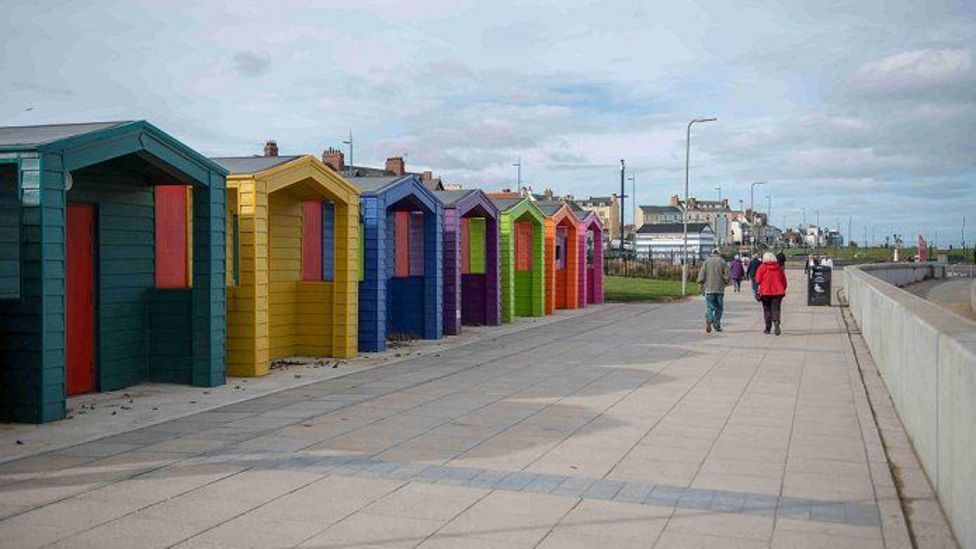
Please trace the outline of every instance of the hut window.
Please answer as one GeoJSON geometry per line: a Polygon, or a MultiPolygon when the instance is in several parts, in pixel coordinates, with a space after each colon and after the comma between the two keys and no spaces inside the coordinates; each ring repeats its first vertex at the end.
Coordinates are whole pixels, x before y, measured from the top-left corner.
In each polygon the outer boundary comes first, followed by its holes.
{"type": "Polygon", "coordinates": [[[359,251],[358,274],[358,280],[362,282],[365,278],[365,227],[361,218],[359,225],[359,251]]]}
{"type": "Polygon", "coordinates": [[[515,223],[515,270],[520,271],[527,271],[532,270],[533,227],[531,222],[525,221],[520,221],[515,223]]]}
{"type": "Polygon", "coordinates": [[[484,218],[464,218],[462,222],[462,274],[485,274],[485,233],[486,222],[484,218]]]}
{"type": "Polygon", "coordinates": [[[17,164],[5,164],[0,166],[0,299],[14,299],[19,297],[20,291],[20,210],[17,171],[17,164]]]}
{"type": "Polygon", "coordinates": [[[240,232],[239,215],[235,212],[232,217],[232,276],[233,284],[237,287],[240,283],[240,232]]]}
{"type": "Polygon", "coordinates": [[[409,217],[410,223],[410,240],[409,244],[410,250],[410,262],[409,272],[410,276],[424,276],[424,214],[421,212],[411,212],[409,217]]]}
{"type": "Polygon", "coordinates": [[[394,244],[395,252],[395,256],[394,277],[408,277],[410,273],[409,256],[409,230],[410,212],[399,211],[394,213],[395,225],[394,229],[395,235],[395,240],[394,244]]]}
{"type": "Polygon", "coordinates": [[[307,201],[303,203],[302,228],[302,246],[301,257],[302,281],[323,281],[323,235],[322,226],[323,218],[321,201],[307,201]]]}
{"type": "Polygon", "coordinates": [[[420,212],[411,212],[399,211],[394,213],[395,225],[394,229],[395,235],[395,254],[394,277],[401,277],[424,276],[424,214],[420,212]]]}
{"type": "Polygon", "coordinates": [[[567,230],[563,227],[558,227],[556,231],[555,248],[555,253],[556,269],[566,269],[566,257],[567,235],[567,230]]]}
{"type": "Polygon", "coordinates": [[[188,249],[188,241],[189,235],[188,194],[186,186],[167,185],[154,187],[155,207],[155,282],[157,288],[168,289],[189,288],[188,249]]]}
{"type": "Polygon", "coordinates": [[[462,274],[470,274],[470,227],[468,218],[462,218],[460,224],[460,250],[459,255],[461,264],[460,269],[462,274]]]}
{"type": "Polygon", "coordinates": [[[335,215],[335,204],[329,201],[322,201],[322,208],[322,281],[332,281],[334,278],[334,269],[335,215]]]}

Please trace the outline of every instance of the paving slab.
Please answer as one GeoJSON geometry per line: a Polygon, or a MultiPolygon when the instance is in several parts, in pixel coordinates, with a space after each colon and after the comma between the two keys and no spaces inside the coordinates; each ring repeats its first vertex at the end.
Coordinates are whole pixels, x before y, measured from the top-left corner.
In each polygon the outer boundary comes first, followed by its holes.
{"type": "Polygon", "coordinates": [[[738,547],[864,545],[882,543],[892,523],[891,479],[860,378],[839,308],[806,308],[798,291],[785,300],[783,336],[762,335],[760,307],[746,294],[727,294],[726,332],[707,334],[702,331],[703,303],[698,299],[666,304],[603,305],[478,338],[362,369],[176,418],[0,465],[0,530],[25,545],[112,546],[164,531],[153,543],[181,547],[332,547],[346,545],[400,547],[738,547]],[[84,511],[98,501],[106,504],[97,514],[84,511]]]}

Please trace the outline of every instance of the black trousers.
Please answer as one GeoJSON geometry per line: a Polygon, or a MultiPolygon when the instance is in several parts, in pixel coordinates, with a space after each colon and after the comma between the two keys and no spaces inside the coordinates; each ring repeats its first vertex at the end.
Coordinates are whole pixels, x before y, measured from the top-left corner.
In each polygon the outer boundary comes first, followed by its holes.
{"type": "Polygon", "coordinates": [[[784,295],[778,295],[776,296],[762,296],[761,300],[763,307],[765,326],[768,330],[770,328],[773,322],[780,322],[781,318],[781,306],[784,295]]]}

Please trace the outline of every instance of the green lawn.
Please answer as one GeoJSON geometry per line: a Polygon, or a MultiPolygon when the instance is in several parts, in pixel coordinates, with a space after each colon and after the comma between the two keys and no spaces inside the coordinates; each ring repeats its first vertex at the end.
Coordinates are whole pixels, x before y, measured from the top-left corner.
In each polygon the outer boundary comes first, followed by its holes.
{"type": "MultiPolygon", "coordinates": [[[[628,302],[660,300],[681,297],[681,280],[637,278],[609,276],[605,278],[605,301],[610,302],[628,302]]],[[[689,292],[694,292],[697,287],[694,281],[689,281],[688,288],[689,292]]]]}

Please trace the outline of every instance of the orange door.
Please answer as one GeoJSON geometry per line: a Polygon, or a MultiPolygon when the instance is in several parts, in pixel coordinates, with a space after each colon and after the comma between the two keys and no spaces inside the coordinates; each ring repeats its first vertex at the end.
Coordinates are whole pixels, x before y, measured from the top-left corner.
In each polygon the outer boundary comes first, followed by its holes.
{"type": "Polygon", "coordinates": [[[66,309],[67,369],[66,374],[67,394],[71,395],[88,392],[95,390],[94,356],[94,233],[94,209],[93,205],[69,204],[67,210],[67,228],[66,247],[67,251],[66,286],[66,309]]]}

